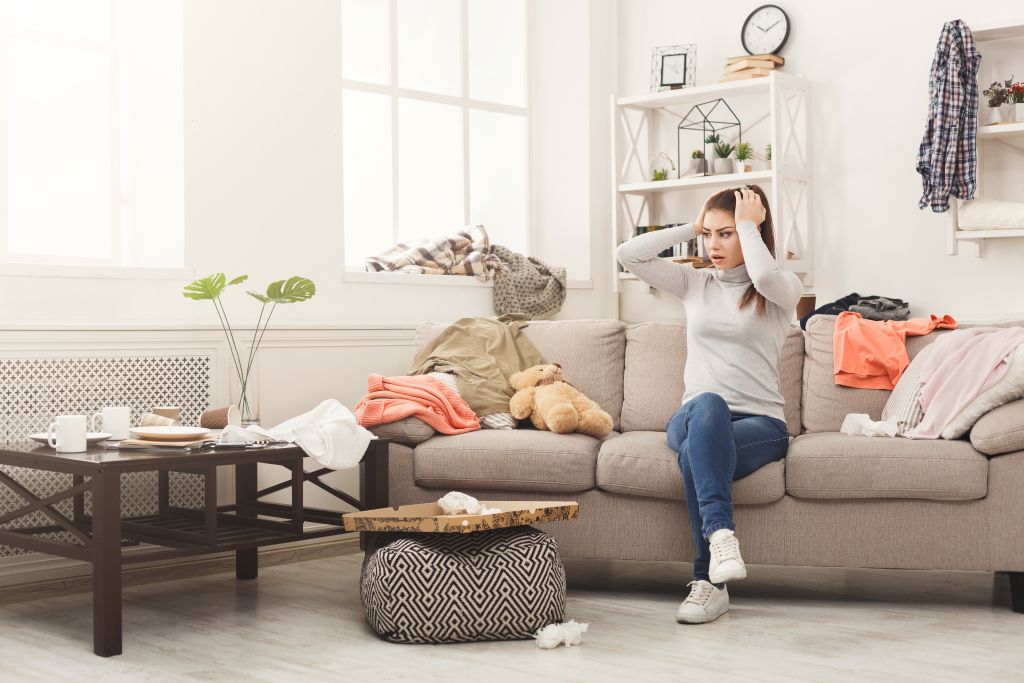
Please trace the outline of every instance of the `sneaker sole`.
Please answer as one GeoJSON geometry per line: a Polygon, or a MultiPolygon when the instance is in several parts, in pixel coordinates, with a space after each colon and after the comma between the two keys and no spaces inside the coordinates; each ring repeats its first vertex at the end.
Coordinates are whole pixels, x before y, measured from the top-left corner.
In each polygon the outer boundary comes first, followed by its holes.
{"type": "Polygon", "coordinates": [[[719,613],[714,615],[696,616],[686,616],[676,615],[676,619],[677,623],[692,624],[698,624],[707,623],[715,620],[724,614],[728,612],[728,608],[719,613]]]}
{"type": "Polygon", "coordinates": [[[734,581],[742,579],[747,576],[747,572],[745,566],[741,566],[740,568],[729,571],[720,572],[716,574],[712,575],[709,572],[709,580],[713,583],[723,583],[729,581],[734,581]]]}

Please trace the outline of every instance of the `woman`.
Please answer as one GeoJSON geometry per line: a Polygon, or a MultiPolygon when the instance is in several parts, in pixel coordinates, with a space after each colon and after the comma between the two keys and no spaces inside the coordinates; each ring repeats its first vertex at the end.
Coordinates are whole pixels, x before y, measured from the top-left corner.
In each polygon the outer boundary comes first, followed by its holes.
{"type": "Polygon", "coordinates": [[[723,190],[708,198],[695,222],[640,235],[617,247],[618,261],[640,279],[681,299],[686,311],[687,352],[682,403],[665,428],[669,446],[677,452],[696,551],[690,592],[679,608],[676,619],[683,624],[712,622],[729,609],[725,581],[745,578],[746,572],[734,531],[731,483],[786,455],[789,442],[778,369],[781,348],[803,288],[797,275],[782,270],[775,259],[773,230],[767,199],[759,186],[723,190]],[[715,267],[699,269],[657,258],[662,250],[697,237],[704,239],[704,252],[715,267]]]}

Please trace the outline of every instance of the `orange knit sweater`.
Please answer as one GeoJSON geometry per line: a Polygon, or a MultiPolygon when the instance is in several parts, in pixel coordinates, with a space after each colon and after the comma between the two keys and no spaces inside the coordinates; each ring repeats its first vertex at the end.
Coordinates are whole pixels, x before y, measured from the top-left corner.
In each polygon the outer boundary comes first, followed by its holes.
{"type": "Polygon", "coordinates": [[[370,374],[367,381],[368,393],[356,404],[354,412],[360,425],[366,427],[397,421],[410,416],[418,417],[439,432],[452,435],[481,429],[479,420],[467,402],[441,380],[427,375],[418,375],[385,377],[378,374],[370,374]]]}
{"type": "Polygon", "coordinates": [[[835,384],[851,387],[892,390],[909,364],[905,341],[907,336],[925,335],[937,328],[954,329],[959,324],[950,316],[911,319],[904,321],[876,321],[863,319],[860,313],[852,311],[843,311],[837,316],[833,340],[835,384]]]}

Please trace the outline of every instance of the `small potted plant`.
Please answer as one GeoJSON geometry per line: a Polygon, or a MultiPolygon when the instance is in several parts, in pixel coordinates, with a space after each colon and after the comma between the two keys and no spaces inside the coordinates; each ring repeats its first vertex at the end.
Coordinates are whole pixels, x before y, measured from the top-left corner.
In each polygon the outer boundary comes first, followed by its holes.
{"type": "Polygon", "coordinates": [[[1018,82],[1009,87],[1009,96],[1014,105],[1014,120],[1019,123],[1024,122],[1024,82],[1018,82]]]}
{"type": "Polygon", "coordinates": [[[753,170],[750,161],[753,156],[753,146],[748,142],[739,142],[735,148],[735,173],[742,173],[750,172],[753,170]]]}
{"type": "Polygon", "coordinates": [[[693,175],[702,175],[706,173],[706,162],[704,154],[701,150],[694,150],[691,155],[691,159],[689,165],[688,174],[693,175]]]}
{"type": "Polygon", "coordinates": [[[651,181],[662,181],[670,179],[670,173],[676,172],[676,167],[669,156],[662,151],[657,157],[651,160],[651,181]]]}
{"type": "Polygon", "coordinates": [[[772,170],[772,144],[767,144],[765,148],[764,155],[767,165],[767,170],[772,170]]]}
{"type": "Polygon", "coordinates": [[[730,158],[736,147],[729,143],[720,141],[713,144],[716,157],[714,160],[714,174],[727,174],[733,172],[733,165],[730,158]]]}
{"type": "Polygon", "coordinates": [[[1010,90],[1012,83],[1012,75],[1011,78],[1002,83],[995,81],[986,89],[983,92],[991,112],[990,123],[995,124],[1004,122],[1010,120],[1009,102],[1010,98],[1010,90]]]}

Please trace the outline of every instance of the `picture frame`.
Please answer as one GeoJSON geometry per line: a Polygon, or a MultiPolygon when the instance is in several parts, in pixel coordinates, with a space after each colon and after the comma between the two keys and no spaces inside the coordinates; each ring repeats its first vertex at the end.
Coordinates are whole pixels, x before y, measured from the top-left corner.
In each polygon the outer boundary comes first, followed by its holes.
{"type": "Polygon", "coordinates": [[[696,44],[681,44],[683,45],[662,46],[653,48],[652,53],[651,78],[651,92],[659,92],[667,90],[694,87],[696,78],[696,44]]]}

